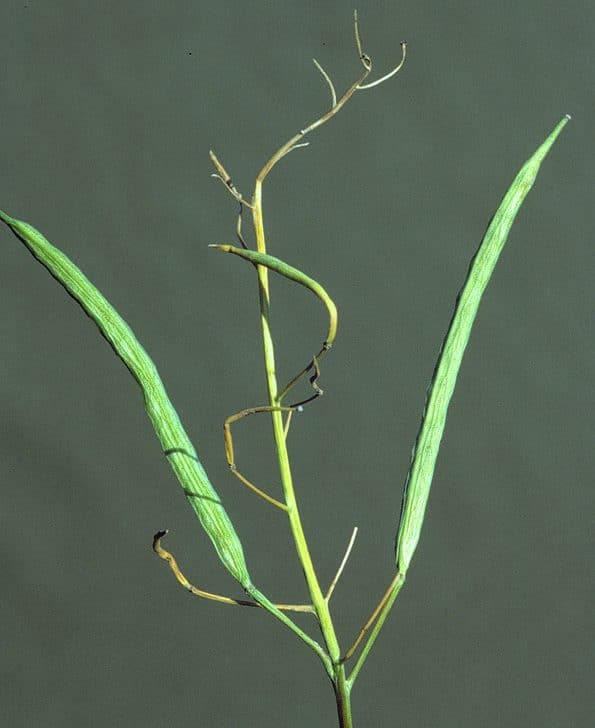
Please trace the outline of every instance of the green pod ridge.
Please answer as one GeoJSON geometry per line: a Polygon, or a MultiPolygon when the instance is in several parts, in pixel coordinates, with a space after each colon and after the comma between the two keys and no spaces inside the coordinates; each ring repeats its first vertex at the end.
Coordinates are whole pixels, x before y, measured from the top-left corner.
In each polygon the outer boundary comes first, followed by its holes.
{"type": "Polygon", "coordinates": [[[519,209],[535,180],[542,162],[570,117],[566,116],[557,125],[549,136],[520,170],[504,197],[489,225],[482,242],[471,262],[466,280],[458,296],[448,331],[442,345],[428,390],[420,428],[413,448],[411,462],[405,483],[399,523],[396,540],[396,564],[402,574],[406,573],[418,543],[449,404],[453,392],[463,356],[483,293],[489,281],[519,209]]]}
{"type": "Polygon", "coordinates": [[[222,563],[244,588],[251,588],[251,581],[240,540],[188,437],[168,396],[155,365],[129,326],[102,294],[67,256],[49,242],[41,233],[28,223],[15,219],[0,210],[0,217],[36,258],[82,307],[85,312],[96,324],[102,334],[139,384],[143,394],[145,407],[164,452],[201,524],[211,540],[222,563]]]}

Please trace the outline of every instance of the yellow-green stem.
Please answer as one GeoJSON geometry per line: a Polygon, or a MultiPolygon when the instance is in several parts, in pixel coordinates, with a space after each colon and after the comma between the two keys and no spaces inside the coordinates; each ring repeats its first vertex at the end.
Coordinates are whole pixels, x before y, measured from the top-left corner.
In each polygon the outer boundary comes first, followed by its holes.
{"type": "MultiPolygon", "coordinates": [[[[344,666],[340,662],[341,652],[327,602],[321,588],[304,533],[294,488],[286,441],[282,412],[275,410],[271,414],[274,438],[277,452],[281,482],[287,507],[287,513],[296,549],[319,623],[333,666],[333,680],[341,728],[351,728],[352,724],[349,696],[350,691],[345,676],[344,666]]],[[[270,406],[275,407],[279,406],[274,347],[269,320],[270,298],[268,276],[268,268],[258,265],[259,293],[266,379],[270,406]]],[[[267,253],[262,213],[262,179],[257,179],[252,202],[253,220],[257,252],[267,253]]]]}

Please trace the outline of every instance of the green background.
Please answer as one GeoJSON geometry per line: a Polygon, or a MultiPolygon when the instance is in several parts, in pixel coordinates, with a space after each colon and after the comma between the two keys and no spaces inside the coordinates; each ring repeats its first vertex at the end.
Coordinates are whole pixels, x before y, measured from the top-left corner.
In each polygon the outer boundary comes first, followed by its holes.
{"type": "MultiPolygon", "coordinates": [[[[433,364],[470,259],[500,198],[518,170],[565,112],[573,114],[521,212],[482,305],[450,411],[422,539],[405,587],[353,693],[356,726],[365,727],[588,726],[592,721],[593,489],[593,43],[595,7],[591,2],[502,2],[359,2],[363,42],[379,74],[396,61],[400,39],[408,39],[409,60],[403,73],[384,86],[357,95],[346,109],[274,170],[264,191],[270,251],[321,280],[341,308],[339,339],[323,366],[324,396],[295,421],[290,440],[305,525],[322,582],[330,580],[355,524],[360,537],[333,602],[342,644],[348,645],[391,578],[401,491],[433,364]]],[[[154,359],[192,439],[242,538],[255,582],[274,600],[303,601],[304,588],[282,515],[247,492],[226,470],[221,427],[226,415],[265,401],[255,277],[246,263],[208,250],[209,242],[233,242],[236,205],[210,175],[207,151],[213,147],[247,196],[257,170],[278,146],[328,107],[328,91],[310,60],[315,55],[343,90],[360,72],[352,42],[352,2],[27,2],[4,2],[0,11],[1,121],[0,207],[34,225],[76,262],[129,322],[154,359]]],[[[159,450],[134,382],[90,321],[6,229],[2,229],[0,431],[2,608],[0,701],[6,726],[334,726],[336,719],[331,689],[314,654],[264,614],[189,598],[149,548],[153,532],[168,526],[168,542],[190,579],[207,589],[240,596],[237,586],[220,566],[159,450]]],[[[318,302],[295,285],[274,281],[273,308],[281,380],[289,377],[320,347],[326,324],[318,302]]],[[[264,416],[235,426],[238,463],[258,483],[278,495],[269,426],[264,416]]]]}

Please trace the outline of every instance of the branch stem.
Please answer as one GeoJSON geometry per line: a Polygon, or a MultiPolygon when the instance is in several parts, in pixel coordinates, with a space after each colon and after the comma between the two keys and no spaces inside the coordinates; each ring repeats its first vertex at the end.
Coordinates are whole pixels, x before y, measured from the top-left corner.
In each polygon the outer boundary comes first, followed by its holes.
{"type": "Polygon", "coordinates": [[[348,659],[347,655],[351,656],[365,635],[372,624],[374,625],[366,643],[355,665],[350,674],[347,682],[350,690],[351,689],[390,611],[401,589],[405,582],[405,575],[398,571],[381,600],[379,604],[362,630],[353,646],[347,654],[345,659],[348,659]]]}
{"type": "MultiPolygon", "coordinates": [[[[332,680],[335,691],[341,728],[352,728],[349,688],[346,680],[344,667],[340,660],[341,652],[328,605],[320,585],[304,532],[295,492],[287,447],[285,427],[282,411],[279,410],[279,398],[274,346],[270,325],[270,297],[268,269],[260,264],[257,268],[266,382],[270,406],[274,440],[276,447],[280,476],[289,523],[297,553],[332,666],[332,680]]],[[[266,239],[264,229],[262,207],[262,180],[265,175],[260,174],[256,182],[252,204],[252,209],[256,246],[257,252],[266,253],[266,239]]],[[[280,157],[278,152],[272,159],[280,157]]]]}
{"type": "MultiPolygon", "coordinates": [[[[256,261],[266,381],[273,432],[286,510],[297,553],[310,594],[311,603],[318,620],[328,653],[323,660],[335,691],[340,728],[353,728],[350,695],[353,680],[346,678],[345,667],[329,607],[329,600],[345,560],[326,595],[322,591],[305,536],[295,492],[287,447],[287,428],[283,421],[281,402],[284,394],[304,374],[314,368],[315,372],[310,382],[317,393],[308,399],[291,406],[291,410],[321,394],[321,390],[315,384],[318,374],[317,358],[280,392],[277,379],[274,344],[270,324],[270,296],[268,267],[256,261]]],[[[251,204],[247,205],[252,214],[256,248],[257,253],[267,254],[263,217],[262,190],[264,181],[275,165],[288,153],[299,146],[304,146],[303,137],[333,118],[364,83],[372,69],[372,61],[362,50],[356,15],[355,20],[355,33],[358,56],[363,66],[363,73],[343,94],[338,100],[332,82],[319,63],[315,62],[331,89],[332,105],[324,114],[294,135],[271,156],[257,175],[251,204]]],[[[384,620],[394,598],[391,593],[385,602],[381,601],[376,623],[363,652],[367,655],[380,625],[384,620]]],[[[218,172],[234,194],[228,175],[219,163],[218,172]]],[[[363,663],[361,657],[356,666],[357,670],[363,663]]],[[[330,347],[325,345],[319,356],[330,347]]]]}

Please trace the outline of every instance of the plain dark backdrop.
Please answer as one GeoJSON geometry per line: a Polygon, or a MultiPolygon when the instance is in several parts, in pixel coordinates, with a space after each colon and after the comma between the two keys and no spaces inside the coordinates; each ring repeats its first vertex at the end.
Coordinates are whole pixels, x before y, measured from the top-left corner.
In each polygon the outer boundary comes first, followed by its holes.
{"type": "MultiPolygon", "coordinates": [[[[295,422],[290,444],[308,538],[323,582],[331,579],[354,524],[360,537],[333,602],[342,642],[347,645],[390,580],[401,491],[433,364],[468,264],[492,213],[520,166],[566,112],[574,116],[548,158],[515,226],[480,310],[451,407],[421,542],[409,578],[353,693],[357,726],[553,728],[590,725],[593,714],[593,223],[593,42],[595,7],[591,2],[502,2],[358,2],[364,45],[380,73],[396,61],[402,37],[409,41],[409,62],[397,79],[356,97],[342,113],[278,166],[264,189],[270,251],[315,275],[336,299],[342,315],[338,344],[323,364],[324,397],[295,422]]],[[[226,469],[220,425],[228,414],[265,400],[255,276],[244,262],[207,250],[208,242],[233,240],[236,205],[210,175],[207,151],[214,148],[246,195],[269,153],[328,107],[329,92],[310,60],[315,55],[343,90],[360,72],[352,43],[352,2],[53,1],[3,2],[0,12],[1,152],[0,207],[34,224],[77,263],[127,319],[156,362],[175,405],[242,537],[253,578],[274,600],[304,600],[301,576],[281,515],[243,489],[226,469]]],[[[333,694],[317,660],[294,636],[262,613],[216,605],[188,597],[149,548],[154,530],[170,527],[169,545],[196,584],[241,596],[204,537],[158,447],[134,381],[78,307],[6,229],[2,229],[1,387],[2,721],[5,726],[334,726],[333,694]]],[[[304,363],[320,344],[326,321],[316,301],[296,286],[274,281],[273,317],[283,380],[304,363]]],[[[254,418],[236,427],[237,458],[247,473],[275,493],[277,479],[267,420],[254,418]]]]}

